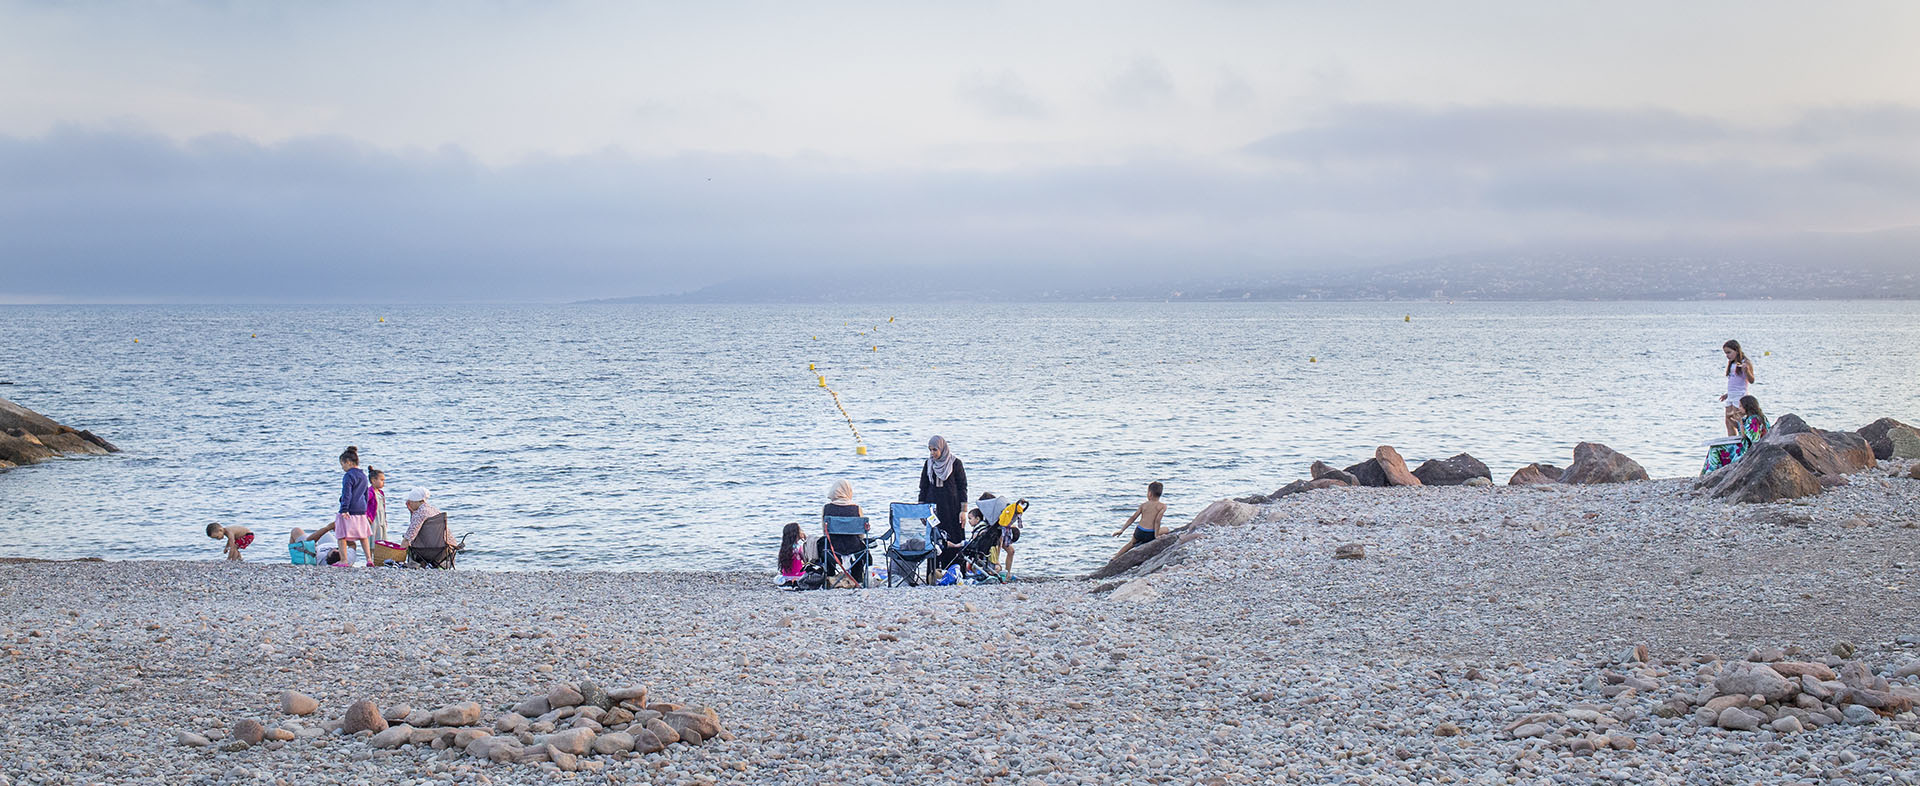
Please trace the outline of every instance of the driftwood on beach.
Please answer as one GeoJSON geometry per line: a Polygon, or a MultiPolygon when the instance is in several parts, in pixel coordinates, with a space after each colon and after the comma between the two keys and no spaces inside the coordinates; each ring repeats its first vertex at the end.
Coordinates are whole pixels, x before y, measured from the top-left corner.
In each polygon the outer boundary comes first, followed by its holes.
{"type": "Polygon", "coordinates": [[[65,455],[103,455],[120,451],[115,446],[88,430],[76,430],[8,400],[0,398],[0,470],[35,463],[65,455]]]}

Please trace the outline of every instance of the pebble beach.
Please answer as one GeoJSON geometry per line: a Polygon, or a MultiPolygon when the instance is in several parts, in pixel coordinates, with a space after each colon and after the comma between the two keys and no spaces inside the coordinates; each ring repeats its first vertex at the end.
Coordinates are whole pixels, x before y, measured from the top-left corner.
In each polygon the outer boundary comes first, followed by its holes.
{"type": "MultiPolygon", "coordinates": [[[[0,568],[0,784],[187,783],[784,783],[1920,783],[1920,554],[1920,486],[1910,462],[1892,460],[1851,476],[1848,484],[1788,503],[1738,505],[1705,498],[1687,478],[1589,486],[1334,488],[1294,494],[1260,506],[1248,523],[1206,529],[1176,561],[1147,576],[1107,582],[1061,578],[992,586],[781,592],[763,574],[424,571],[286,566],[265,536],[246,562],[13,562],[0,568]],[[645,687],[648,699],[713,709],[726,733],[657,751],[541,756],[544,738],[506,717],[525,700],[582,685],[645,687]],[[397,746],[339,728],[355,701],[369,701],[396,717],[471,701],[482,710],[473,737],[520,735],[505,762],[474,755],[431,731],[397,746]],[[1890,702],[1879,710],[1816,696],[1828,690],[1890,702]],[[311,714],[283,712],[289,691],[314,699],[311,714]],[[1361,544],[1363,558],[1333,559],[1346,544],[1361,544]]],[[[546,729],[586,726],[605,737],[601,724],[559,712],[546,729]]]]}

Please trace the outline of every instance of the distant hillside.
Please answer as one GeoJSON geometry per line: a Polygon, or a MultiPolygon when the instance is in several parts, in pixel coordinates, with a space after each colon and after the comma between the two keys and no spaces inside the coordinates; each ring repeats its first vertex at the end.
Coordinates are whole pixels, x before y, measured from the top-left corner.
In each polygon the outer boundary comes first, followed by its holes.
{"type": "Polygon", "coordinates": [[[820,271],[801,276],[740,279],[677,295],[589,301],[623,303],[795,303],[960,301],[965,302],[1130,300],[1219,301],[1452,299],[1466,300],[1920,299],[1920,227],[1859,234],[1795,234],[1763,241],[1725,242],[1696,241],[1580,248],[1538,246],[1369,266],[1342,259],[1266,270],[1205,270],[1203,265],[1179,265],[1186,272],[1173,276],[1085,265],[1056,268],[1004,265],[924,269],[907,266],[820,271]]]}

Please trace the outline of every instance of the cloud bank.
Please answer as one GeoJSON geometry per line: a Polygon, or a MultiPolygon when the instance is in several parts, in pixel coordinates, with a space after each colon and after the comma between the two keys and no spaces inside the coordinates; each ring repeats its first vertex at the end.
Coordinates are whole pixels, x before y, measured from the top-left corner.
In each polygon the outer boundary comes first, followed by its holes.
{"type": "Polygon", "coordinates": [[[489,164],[458,148],[391,150],[341,137],[303,137],[268,145],[222,134],[181,141],[135,131],[67,128],[39,137],[0,137],[0,295],[12,300],[319,301],[557,300],[680,291],[736,277],[835,265],[1095,264],[1117,272],[1197,264],[1246,269],[1358,258],[1388,261],[1518,243],[1642,239],[1676,235],[1748,235],[1787,230],[1861,230],[1920,223],[1920,149],[1910,144],[1920,108],[1892,105],[1818,108],[1772,124],[1741,124],[1668,110],[1506,105],[1341,104],[1213,157],[1138,155],[1115,161],[1006,169],[870,168],[830,157],[690,153],[652,157],[612,151],[489,164]]]}

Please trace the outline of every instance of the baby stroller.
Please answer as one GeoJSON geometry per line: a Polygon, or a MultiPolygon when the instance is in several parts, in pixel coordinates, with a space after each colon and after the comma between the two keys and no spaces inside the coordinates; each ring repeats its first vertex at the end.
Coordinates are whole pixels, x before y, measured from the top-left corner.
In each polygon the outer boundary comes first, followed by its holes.
{"type": "Polygon", "coordinates": [[[886,587],[912,586],[934,583],[938,576],[937,561],[932,558],[939,553],[939,542],[933,522],[933,506],[928,504],[892,503],[890,507],[890,528],[880,539],[888,541],[887,555],[886,587]]]}
{"type": "Polygon", "coordinates": [[[974,528],[961,547],[956,564],[959,568],[961,576],[977,583],[999,583],[1004,580],[993,558],[994,550],[1000,543],[1001,529],[997,523],[982,523],[974,528]]]}

